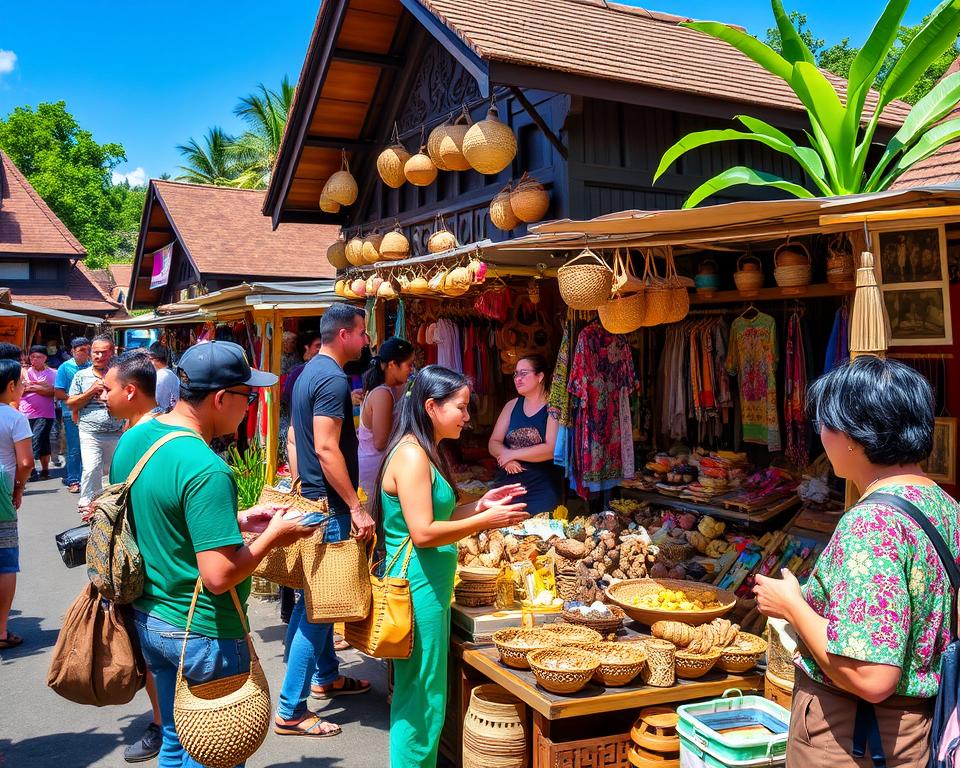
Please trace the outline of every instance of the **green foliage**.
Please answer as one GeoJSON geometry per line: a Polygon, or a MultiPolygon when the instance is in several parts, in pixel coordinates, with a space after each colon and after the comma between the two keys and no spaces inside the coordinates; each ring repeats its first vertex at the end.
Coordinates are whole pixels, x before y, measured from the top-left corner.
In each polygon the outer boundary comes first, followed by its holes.
{"type": "MultiPolygon", "coordinates": [[[[745,116],[737,117],[749,131],[715,130],[696,132],[683,138],[665,151],[655,175],[654,181],[688,151],[714,143],[736,140],[756,141],[793,159],[803,170],[812,185],[828,196],[882,191],[911,166],[960,137],[960,120],[937,125],[956,105],[960,96],[960,74],[951,76],[935,87],[930,72],[957,57],[957,39],[960,32],[960,0],[945,0],[915,29],[900,26],[910,0],[890,0],[861,49],[851,49],[847,40],[822,52],[817,60],[812,50],[822,50],[822,42],[813,38],[801,13],[786,14],[780,0],[771,0],[778,28],[768,31],[768,39],[777,44],[779,51],[739,30],[713,22],[689,22],[684,25],[727,42],[790,86],[808,113],[809,130],[804,132],[810,146],[802,146],[768,124],[745,116]],[[915,107],[873,168],[866,167],[881,113],[892,101],[917,95],[915,107]],[[840,92],[821,70],[824,55],[845,71],[846,87],[840,92]],[[879,105],[872,114],[865,114],[866,96],[872,86],[879,90],[879,105]]],[[[782,178],[738,166],[709,179],[690,195],[683,207],[692,207],[710,195],[739,184],[778,188],[800,198],[810,196],[809,189],[782,178]]]]}
{"type": "Polygon", "coordinates": [[[111,171],[127,158],[123,148],[119,143],[97,144],[90,132],[82,129],[66,108],[65,101],[54,103],[41,103],[34,109],[29,106],[17,107],[6,118],[0,119],[0,145],[38,193],[86,249],[89,255],[86,264],[92,268],[101,268],[111,261],[129,260],[132,256],[145,194],[144,189],[111,184],[111,171]]]}
{"type": "Polygon", "coordinates": [[[266,455],[265,450],[259,443],[251,444],[241,455],[235,444],[230,446],[227,451],[227,462],[234,473],[238,489],[238,505],[241,510],[250,508],[256,505],[265,484],[266,474],[266,455]]]}
{"type": "MultiPolygon", "coordinates": [[[[790,25],[794,27],[801,38],[814,57],[818,56],[825,43],[823,39],[814,37],[812,32],[808,26],[808,16],[795,10],[786,17],[790,25]]],[[[779,53],[783,53],[783,44],[780,27],[767,28],[764,42],[770,47],[779,53]]]]}
{"type": "Polygon", "coordinates": [[[203,146],[193,139],[178,147],[185,160],[178,181],[257,189],[266,187],[281,141],[295,90],[285,76],[278,91],[271,90],[261,83],[253,94],[242,97],[233,112],[247,124],[247,129],[237,137],[227,135],[219,128],[211,128],[204,140],[203,146]]]}

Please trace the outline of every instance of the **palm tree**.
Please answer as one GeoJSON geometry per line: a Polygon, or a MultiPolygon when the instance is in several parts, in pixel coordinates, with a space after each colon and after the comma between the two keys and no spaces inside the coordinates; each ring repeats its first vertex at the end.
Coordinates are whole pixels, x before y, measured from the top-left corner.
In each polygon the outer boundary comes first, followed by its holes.
{"type": "Polygon", "coordinates": [[[253,94],[243,97],[233,112],[247,124],[248,129],[231,143],[229,153],[239,168],[236,185],[250,188],[261,188],[266,186],[281,143],[288,115],[295,91],[288,78],[284,76],[279,91],[269,90],[262,82],[253,94]]]}
{"type": "MultiPolygon", "coordinates": [[[[960,137],[960,119],[944,119],[960,102],[960,72],[948,76],[915,104],[902,125],[871,168],[867,164],[881,113],[890,103],[907,95],[935,60],[954,45],[960,32],[960,0],[944,0],[930,15],[915,36],[892,61],[879,87],[878,102],[868,120],[864,113],[866,98],[894,47],[909,0],[890,0],[853,62],[846,82],[845,101],[815,64],[814,57],[778,0],[771,0],[782,43],[782,54],[742,31],[716,22],[688,22],[683,25],[725,41],[790,86],[807,111],[811,130],[804,132],[809,146],[803,146],[764,121],[744,115],[736,118],[747,130],[726,129],[692,132],[665,151],[653,180],[659,178],[681,155],[695,148],[722,141],[743,140],[758,142],[795,160],[819,192],[828,196],[882,191],[910,167],[960,137]]],[[[721,172],[695,189],[683,205],[689,209],[716,192],[741,184],[777,188],[797,197],[813,197],[807,188],[776,175],[737,166],[721,172]]]]}
{"type": "Polygon", "coordinates": [[[187,164],[179,167],[183,173],[177,176],[177,181],[222,186],[235,186],[239,171],[229,149],[234,140],[219,127],[212,127],[204,138],[204,147],[192,138],[185,144],[177,147],[187,164]]]}

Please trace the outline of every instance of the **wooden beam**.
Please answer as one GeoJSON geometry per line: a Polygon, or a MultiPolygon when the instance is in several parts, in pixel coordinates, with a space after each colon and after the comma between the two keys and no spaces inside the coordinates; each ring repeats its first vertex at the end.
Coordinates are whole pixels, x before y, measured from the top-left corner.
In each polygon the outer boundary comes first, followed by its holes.
{"type": "Polygon", "coordinates": [[[563,159],[567,161],[568,155],[568,150],[561,140],[551,129],[532,103],[528,99],[521,89],[515,86],[510,86],[510,91],[545,136],[555,148],[563,159]]]}
{"type": "Polygon", "coordinates": [[[902,221],[947,218],[953,220],[960,218],[960,205],[947,205],[927,208],[887,210],[841,214],[828,214],[819,216],[821,225],[828,226],[843,224],[853,225],[859,223],[897,222],[902,221]]]}
{"type": "Polygon", "coordinates": [[[304,140],[304,146],[313,148],[344,149],[351,152],[361,152],[373,149],[375,146],[374,142],[367,140],[325,136],[307,135],[304,140]]]}
{"type": "Polygon", "coordinates": [[[338,48],[333,52],[332,57],[333,60],[376,67],[382,69],[400,70],[404,65],[404,60],[398,56],[369,53],[338,48]]]}

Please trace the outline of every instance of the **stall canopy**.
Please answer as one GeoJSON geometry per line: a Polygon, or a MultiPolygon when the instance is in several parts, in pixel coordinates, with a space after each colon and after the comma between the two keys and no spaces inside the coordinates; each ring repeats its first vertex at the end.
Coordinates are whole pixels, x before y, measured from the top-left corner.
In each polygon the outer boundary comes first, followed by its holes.
{"type": "Polygon", "coordinates": [[[0,288],[0,309],[14,312],[40,319],[55,322],[69,323],[75,325],[97,327],[105,323],[104,319],[99,317],[52,309],[20,301],[14,300],[10,288],[0,288]]]}

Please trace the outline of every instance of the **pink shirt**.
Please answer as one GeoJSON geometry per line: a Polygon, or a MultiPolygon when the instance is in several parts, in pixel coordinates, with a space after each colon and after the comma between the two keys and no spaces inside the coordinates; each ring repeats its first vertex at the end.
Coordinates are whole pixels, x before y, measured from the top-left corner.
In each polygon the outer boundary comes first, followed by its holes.
{"type": "MultiPolygon", "coordinates": [[[[45,396],[35,392],[24,394],[20,402],[20,412],[29,419],[42,418],[48,418],[52,419],[55,417],[54,396],[45,396]]],[[[24,378],[25,383],[33,383],[44,382],[53,387],[55,382],[56,371],[49,367],[39,372],[31,366],[26,371],[24,378]]]]}

